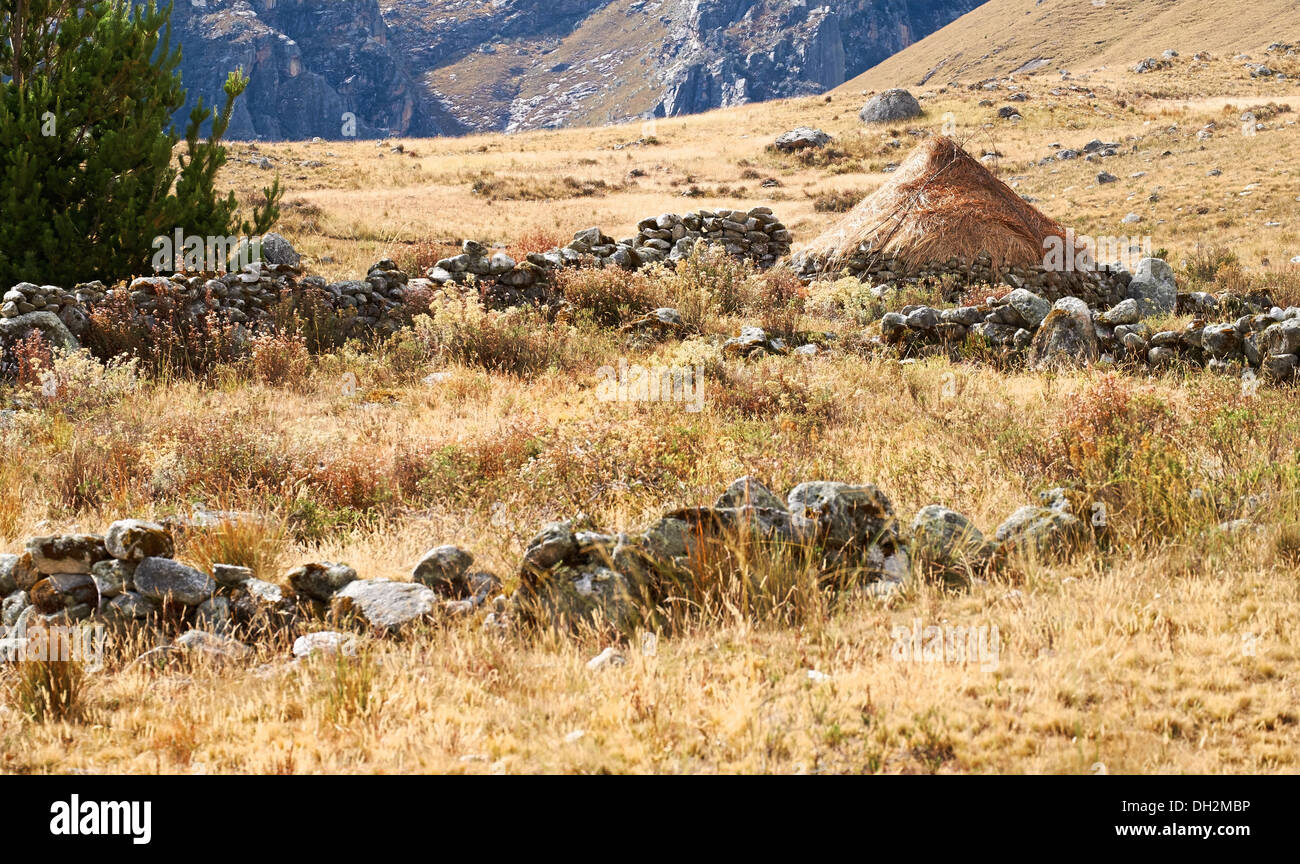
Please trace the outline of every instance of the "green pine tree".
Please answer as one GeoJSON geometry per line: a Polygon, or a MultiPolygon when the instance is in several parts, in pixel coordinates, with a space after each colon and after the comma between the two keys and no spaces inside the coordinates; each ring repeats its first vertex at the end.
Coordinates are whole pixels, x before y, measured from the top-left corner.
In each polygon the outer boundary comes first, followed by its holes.
{"type": "Polygon", "coordinates": [[[227,155],[221,142],[235,102],[248,83],[240,71],[232,72],[225,86],[226,103],[221,111],[207,110],[200,99],[190,116],[182,154],[172,158],[179,139],[170,118],[187,100],[179,75],[180,49],[170,46],[170,6],[136,5],[126,0],[0,0],[0,287],[23,281],[69,285],[96,277],[108,281],[148,271],[155,237],[181,229],[184,235],[219,236],[262,234],[276,222],[281,192],[278,181],[264,191],[266,203],[255,210],[251,221],[239,219],[234,194],[219,196],[214,180],[227,155]],[[203,124],[212,123],[206,140],[200,137],[203,124]]]}

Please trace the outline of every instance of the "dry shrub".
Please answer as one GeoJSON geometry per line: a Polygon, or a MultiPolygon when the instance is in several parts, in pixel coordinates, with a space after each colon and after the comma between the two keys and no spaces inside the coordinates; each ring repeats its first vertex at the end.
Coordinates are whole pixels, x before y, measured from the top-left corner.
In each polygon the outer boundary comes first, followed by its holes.
{"type": "Polygon", "coordinates": [[[214,526],[187,530],[180,539],[178,555],[205,572],[211,573],[214,564],[223,564],[245,567],[251,570],[256,578],[272,582],[279,574],[287,543],[287,532],[282,521],[269,515],[260,515],[223,519],[214,526]]]}
{"type": "Polygon", "coordinates": [[[121,356],[138,360],[147,369],[158,374],[202,375],[217,365],[236,360],[241,351],[234,324],[214,313],[198,318],[189,315],[187,303],[178,295],[165,298],[152,324],[138,316],[131,298],[124,292],[116,292],[92,310],[88,346],[97,357],[107,360],[121,356]]]}
{"type": "Polygon", "coordinates": [[[460,254],[460,246],[453,241],[426,238],[406,247],[396,256],[396,262],[402,271],[415,276],[421,276],[439,261],[460,254]]]}
{"type": "Polygon", "coordinates": [[[35,388],[41,385],[45,376],[53,365],[53,351],[39,331],[34,331],[15,344],[12,350],[16,382],[19,388],[35,388]]]}
{"type": "Polygon", "coordinates": [[[860,190],[854,189],[852,190],[832,191],[820,194],[814,198],[814,211],[821,213],[845,213],[851,210],[862,201],[866,194],[860,190]]]}
{"type": "Polygon", "coordinates": [[[624,188],[618,184],[610,184],[601,179],[583,179],[567,176],[559,179],[532,177],[502,177],[490,172],[482,172],[471,181],[471,192],[491,200],[512,201],[545,201],[586,197],[597,197],[624,188]]]}
{"type": "Polygon", "coordinates": [[[18,662],[16,678],[10,685],[10,701],[19,712],[37,722],[79,720],[85,715],[88,680],[81,659],[74,656],[74,640],[64,630],[57,628],[30,627],[26,634],[25,658],[18,662]]]}
{"type": "Polygon", "coordinates": [[[1184,275],[1188,280],[1199,283],[1209,283],[1215,281],[1216,276],[1223,267],[1239,265],[1239,258],[1231,249],[1221,246],[1208,246],[1198,243],[1192,252],[1187,256],[1183,267],[1184,275]]]}
{"type": "Polygon", "coordinates": [[[630,272],[615,268],[567,268],[560,271],[557,278],[557,288],[561,295],[578,309],[587,312],[595,323],[606,326],[616,326],[628,317],[665,305],[664,286],[660,281],[637,272],[630,272]]]}
{"type": "Polygon", "coordinates": [[[249,362],[254,378],[270,386],[285,386],[297,389],[305,387],[311,368],[311,360],[305,337],[286,333],[263,333],[249,338],[249,362]]]}
{"type": "Polygon", "coordinates": [[[119,506],[125,507],[127,502],[138,496],[147,483],[143,467],[144,453],[139,446],[110,430],[104,435],[68,435],[58,457],[50,461],[43,475],[43,487],[53,504],[75,512],[87,509],[96,510],[119,506]]]}
{"type": "Polygon", "coordinates": [[[475,298],[443,295],[431,305],[429,314],[420,316],[415,321],[415,334],[429,358],[446,363],[459,363],[513,375],[528,375],[554,367],[565,368],[574,365],[581,352],[576,336],[569,328],[550,321],[541,309],[517,307],[502,311],[489,311],[475,298]]]}
{"type": "Polygon", "coordinates": [[[543,253],[560,247],[568,242],[568,238],[557,231],[535,228],[520,236],[517,240],[508,247],[508,254],[519,261],[524,260],[529,253],[543,253]]]}

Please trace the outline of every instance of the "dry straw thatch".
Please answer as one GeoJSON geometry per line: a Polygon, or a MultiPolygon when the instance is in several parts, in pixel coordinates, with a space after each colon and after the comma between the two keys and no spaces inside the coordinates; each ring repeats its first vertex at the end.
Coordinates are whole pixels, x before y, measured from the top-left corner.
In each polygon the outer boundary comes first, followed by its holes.
{"type": "Polygon", "coordinates": [[[941,265],[954,258],[967,263],[987,253],[994,268],[1040,267],[1045,257],[1045,239],[1055,234],[1064,245],[1067,232],[1061,225],[1038,211],[947,136],[932,136],[916,147],[884,186],[858,204],[846,216],[807,245],[799,254],[817,260],[826,271],[859,254],[861,246],[894,259],[908,268],[941,265]]]}

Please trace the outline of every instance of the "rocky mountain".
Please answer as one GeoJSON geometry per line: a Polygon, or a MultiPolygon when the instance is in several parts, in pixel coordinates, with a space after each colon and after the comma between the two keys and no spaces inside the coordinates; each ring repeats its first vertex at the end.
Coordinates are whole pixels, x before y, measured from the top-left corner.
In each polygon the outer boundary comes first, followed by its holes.
{"type": "Polygon", "coordinates": [[[978,6],[981,0],[490,0],[326,0],[181,0],[173,14],[174,29],[184,48],[183,74],[192,94],[214,100],[227,71],[241,65],[252,79],[231,129],[232,137],[294,138],[347,136],[345,114],[355,115],[356,136],[427,135],[601,124],[639,117],[675,116],[768,99],[820,93],[837,86],[978,6]]]}

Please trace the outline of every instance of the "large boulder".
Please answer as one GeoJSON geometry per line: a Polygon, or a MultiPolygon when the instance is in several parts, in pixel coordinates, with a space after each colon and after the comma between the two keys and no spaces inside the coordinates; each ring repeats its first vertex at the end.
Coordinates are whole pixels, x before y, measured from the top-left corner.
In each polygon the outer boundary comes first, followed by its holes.
{"type": "Polygon", "coordinates": [[[12,318],[0,318],[0,344],[11,345],[29,336],[34,332],[39,332],[47,345],[68,352],[74,352],[80,349],[80,343],[59,317],[52,312],[42,310],[16,316],[12,318]]]}
{"type": "Polygon", "coordinates": [[[883,92],[871,98],[860,111],[859,116],[864,123],[886,123],[910,119],[922,115],[922,110],[917,100],[906,89],[894,88],[883,92]]]}
{"type": "Polygon", "coordinates": [[[1136,301],[1142,316],[1148,316],[1174,313],[1177,298],[1176,283],[1172,267],[1163,259],[1152,257],[1141,259],[1128,285],[1127,297],[1136,301]]]}
{"type": "Polygon", "coordinates": [[[1029,348],[1029,364],[1035,369],[1055,369],[1087,366],[1096,361],[1099,355],[1099,345],[1090,310],[1085,302],[1075,297],[1063,297],[1055,303],[1034,336],[1029,348]]]}

